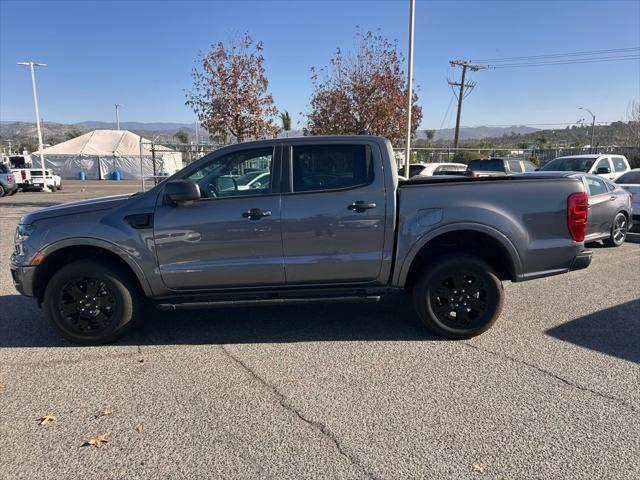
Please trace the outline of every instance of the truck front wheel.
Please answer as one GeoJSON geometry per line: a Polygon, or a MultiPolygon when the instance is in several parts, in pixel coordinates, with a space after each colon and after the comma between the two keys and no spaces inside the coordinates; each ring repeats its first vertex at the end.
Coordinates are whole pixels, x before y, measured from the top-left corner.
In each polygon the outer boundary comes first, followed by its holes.
{"type": "Polygon", "coordinates": [[[136,287],[126,274],[102,262],[91,260],[78,260],[60,269],[50,280],[46,288],[44,298],[44,310],[49,321],[62,336],[75,343],[87,345],[98,345],[112,342],[123,335],[130,325],[137,307],[136,287]]]}
{"type": "Polygon", "coordinates": [[[424,325],[435,334],[452,339],[462,339],[474,337],[489,329],[497,319],[503,307],[504,295],[502,284],[492,267],[479,258],[465,254],[447,256],[428,266],[422,273],[413,289],[414,306],[424,325]]]}

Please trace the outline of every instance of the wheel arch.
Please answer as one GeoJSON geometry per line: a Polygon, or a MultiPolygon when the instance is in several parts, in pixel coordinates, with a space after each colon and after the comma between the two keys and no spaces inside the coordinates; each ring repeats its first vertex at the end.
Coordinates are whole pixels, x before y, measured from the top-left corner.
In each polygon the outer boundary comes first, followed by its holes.
{"type": "Polygon", "coordinates": [[[455,252],[471,254],[484,260],[494,268],[501,280],[516,280],[522,272],[522,264],[516,248],[504,234],[490,227],[479,224],[466,223],[446,226],[429,233],[417,241],[411,249],[403,262],[398,274],[395,284],[406,288],[410,290],[419,272],[425,267],[444,254],[455,252]]]}
{"type": "Polygon", "coordinates": [[[99,239],[89,238],[69,239],[57,242],[48,246],[40,252],[45,258],[35,271],[33,286],[35,294],[40,303],[44,297],[44,291],[48,282],[60,267],[74,261],[84,259],[102,259],[117,267],[131,278],[140,288],[144,295],[151,296],[152,291],[140,266],[130,255],[117,245],[99,239]]]}

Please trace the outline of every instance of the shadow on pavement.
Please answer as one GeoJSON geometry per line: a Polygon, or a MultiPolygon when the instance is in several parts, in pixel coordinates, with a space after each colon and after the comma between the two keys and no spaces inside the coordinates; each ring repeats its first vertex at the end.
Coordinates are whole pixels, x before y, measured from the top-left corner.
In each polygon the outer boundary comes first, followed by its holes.
{"type": "Polygon", "coordinates": [[[583,347],[640,364],[640,298],[623,304],[581,317],[546,331],[548,335],[583,347]]]}
{"type": "MultiPolygon", "coordinates": [[[[424,330],[413,311],[411,299],[407,294],[393,294],[376,304],[345,303],[314,306],[277,306],[246,308],[199,310],[175,312],[159,312],[150,308],[143,321],[128,333],[117,345],[213,344],[278,343],[324,341],[413,341],[440,340],[424,330]]],[[[2,317],[0,324],[0,348],[35,347],[68,347],[74,345],[61,339],[45,319],[42,312],[33,300],[19,295],[0,296],[0,310],[2,317]]]]}

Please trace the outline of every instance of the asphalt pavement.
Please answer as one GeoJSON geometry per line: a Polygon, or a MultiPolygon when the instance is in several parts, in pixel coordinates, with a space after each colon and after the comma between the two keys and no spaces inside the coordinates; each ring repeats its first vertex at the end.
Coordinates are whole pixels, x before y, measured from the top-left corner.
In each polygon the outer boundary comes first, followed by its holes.
{"type": "Polygon", "coordinates": [[[0,199],[0,478],[83,478],[118,479],[151,478],[329,478],[636,479],[640,477],[640,237],[634,234],[620,249],[594,245],[595,257],[589,269],[518,284],[505,283],[506,301],[502,316],[490,331],[469,341],[445,341],[431,336],[421,328],[404,293],[374,304],[271,307],[149,314],[143,323],[115,346],[77,347],[58,338],[34,302],[14,291],[8,267],[15,225],[24,212],[55,203],[136,190],[135,182],[66,182],[61,193],[23,193],[0,199]],[[85,443],[96,435],[105,434],[107,441],[99,449],[85,443]],[[57,420],[40,426],[40,417],[53,414],[57,420]]]}

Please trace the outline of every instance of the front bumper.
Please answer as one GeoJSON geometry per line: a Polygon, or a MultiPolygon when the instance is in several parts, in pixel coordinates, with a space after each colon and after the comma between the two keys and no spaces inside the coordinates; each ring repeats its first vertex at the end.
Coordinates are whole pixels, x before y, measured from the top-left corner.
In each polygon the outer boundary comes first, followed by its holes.
{"type": "Polygon", "coordinates": [[[37,267],[33,266],[18,266],[11,264],[10,269],[13,282],[17,291],[23,295],[33,297],[35,296],[34,283],[35,271],[37,267]]]}
{"type": "Polygon", "coordinates": [[[572,271],[579,270],[587,268],[590,264],[592,259],[593,252],[590,250],[585,250],[574,257],[574,258],[569,270],[572,271]]]}

